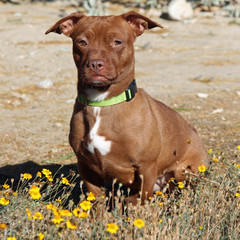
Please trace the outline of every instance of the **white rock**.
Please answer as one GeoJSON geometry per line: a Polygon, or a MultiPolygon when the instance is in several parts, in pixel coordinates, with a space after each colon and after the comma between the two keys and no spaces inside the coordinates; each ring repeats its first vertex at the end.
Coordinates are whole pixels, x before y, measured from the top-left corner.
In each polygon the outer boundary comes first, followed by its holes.
{"type": "Polygon", "coordinates": [[[180,20],[188,19],[193,17],[193,9],[191,3],[187,2],[185,1],[187,0],[172,0],[169,5],[168,7],[168,11],[169,17],[173,20],[182,21],[180,20]]]}
{"type": "Polygon", "coordinates": [[[39,88],[44,89],[48,89],[53,87],[53,81],[52,83],[51,79],[47,79],[40,81],[36,86],[39,88]]]}
{"type": "Polygon", "coordinates": [[[214,114],[223,112],[223,108],[218,108],[214,110],[211,114],[214,114]]]}
{"type": "Polygon", "coordinates": [[[208,96],[208,94],[204,93],[199,93],[196,95],[200,98],[207,98],[208,96]]]}

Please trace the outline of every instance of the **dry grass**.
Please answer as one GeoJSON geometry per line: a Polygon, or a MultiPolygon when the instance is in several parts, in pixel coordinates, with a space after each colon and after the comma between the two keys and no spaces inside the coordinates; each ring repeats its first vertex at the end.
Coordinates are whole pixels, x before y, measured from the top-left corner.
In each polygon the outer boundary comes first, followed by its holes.
{"type": "MultiPolygon", "coordinates": [[[[158,192],[143,206],[124,206],[123,201],[123,195],[122,186],[117,187],[114,198],[110,198],[112,194],[107,197],[101,196],[97,202],[91,201],[91,209],[87,210],[80,204],[74,204],[73,200],[68,201],[70,195],[74,193],[73,189],[77,182],[78,175],[74,173],[64,176],[57,177],[56,173],[48,175],[42,173],[41,177],[37,175],[31,179],[26,179],[28,175],[22,175],[15,192],[11,186],[3,185],[0,194],[0,239],[8,239],[8,237],[16,237],[16,239],[41,239],[41,234],[46,239],[240,239],[240,195],[240,146],[234,148],[235,158],[231,159],[223,155],[217,156],[212,152],[210,153],[211,167],[208,172],[200,173],[200,180],[195,189],[185,185],[183,189],[177,188],[178,184],[176,182],[176,192],[170,195],[158,192]],[[144,220],[145,226],[140,228],[133,224],[136,219],[144,220]],[[34,194],[30,190],[34,184],[42,192],[34,194]],[[111,234],[108,223],[115,223],[111,234]],[[90,213],[87,217],[80,217],[81,212],[90,213]],[[53,223],[54,219],[62,218],[60,223],[53,223]],[[112,211],[108,211],[113,202],[115,206],[112,211]],[[61,212],[62,209],[68,209],[70,212],[61,212]],[[9,200],[4,206],[3,199],[9,200]],[[63,180],[65,176],[69,182],[63,180]],[[26,208],[30,211],[27,215],[26,208]],[[117,224],[118,230],[114,229],[117,224]]],[[[88,197],[81,193],[80,203],[88,197]]],[[[196,181],[195,176],[190,176],[191,181],[196,181]]]]}

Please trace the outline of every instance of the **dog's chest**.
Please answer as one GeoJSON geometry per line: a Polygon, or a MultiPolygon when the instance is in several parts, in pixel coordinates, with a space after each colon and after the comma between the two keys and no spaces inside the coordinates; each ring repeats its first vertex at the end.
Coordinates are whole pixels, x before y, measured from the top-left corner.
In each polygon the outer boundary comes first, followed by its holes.
{"type": "Polygon", "coordinates": [[[100,131],[102,118],[101,117],[101,108],[99,107],[93,107],[92,118],[93,116],[94,121],[92,121],[92,123],[89,127],[89,132],[85,141],[85,147],[89,152],[93,154],[97,151],[103,156],[108,154],[111,150],[111,144],[112,144],[110,140],[106,140],[106,137],[99,134],[100,131]]]}

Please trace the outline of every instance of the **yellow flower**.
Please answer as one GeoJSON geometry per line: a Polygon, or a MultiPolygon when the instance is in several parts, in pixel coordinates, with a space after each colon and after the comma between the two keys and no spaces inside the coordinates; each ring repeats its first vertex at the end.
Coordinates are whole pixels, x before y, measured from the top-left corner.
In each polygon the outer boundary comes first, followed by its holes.
{"type": "Polygon", "coordinates": [[[140,229],[141,228],[145,226],[145,222],[141,219],[136,219],[133,223],[134,225],[140,229]]]}
{"type": "Polygon", "coordinates": [[[72,213],[70,211],[66,210],[59,210],[60,217],[61,216],[66,216],[71,217],[72,215],[72,213]]]}
{"type": "Polygon", "coordinates": [[[41,178],[42,177],[42,173],[41,172],[37,172],[37,176],[41,178]]]}
{"type": "Polygon", "coordinates": [[[187,144],[190,144],[191,142],[191,140],[187,140],[187,144]]]}
{"type": "Polygon", "coordinates": [[[204,227],[200,226],[199,225],[199,229],[202,229],[204,227]]]}
{"type": "Polygon", "coordinates": [[[43,240],[45,235],[41,233],[39,233],[38,238],[39,240],[43,240]]]}
{"type": "Polygon", "coordinates": [[[52,220],[52,221],[54,224],[58,224],[64,221],[64,219],[59,215],[55,215],[55,216],[52,220]]]}
{"type": "Polygon", "coordinates": [[[206,171],[206,167],[203,165],[202,165],[198,167],[199,172],[205,172],[206,171]]]}
{"type": "Polygon", "coordinates": [[[155,194],[158,195],[162,195],[164,194],[160,191],[156,191],[155,194]]]}
{"type": "Polygon", "coordinates": [[[59,202],[61,204],[62,203],[61,200],[62,202],[61,198],[57,198],[55,201],[59,202]]]}
{"type": "Polygon", "coordinates": [[[240,168],[240,164],[236,164],[236,167],[240,168]]]}
{"type": "Polygon", "coordinates": [[[65,177],[63,177],[61,181],[62,183],[66,185],[70,185],[70,184],[67,178],[65,177]]]}
{"type": "Polygon", "coordinates": [[[23,176],[23,178],[28,180],[32,178],[32,175],[28,173],[24,173],[23,176]]]}
{"type": "Polygon", "coordinates": [[[79,217],[80,217],[81,211],[79,208],[75,208],[73,211],[74,216],[79,217]]]}
{"type": "Polygon", "coordinates": [[[173,177],[172,176],[169,180],[169,182],[174,181],[176,179],[173,177]]]}
{"type": "Polygon", "coordinates": [[[161,202],[160,201],[159,206],[162,206],[164,204],[161,202]]]}
{"type": "Polygon", "coordinates": [[[178,182],[178,188],[183,188],[184,186],[183,182],[178,182]]]}
{"type": "Polygon", "coordinates": [[[95,195],[91,192],[90,192],[87,198],[88,201],[92,201],[96,200],[95,195]]]}
{"type": "Polygon", "coordinates": [[[213,158],[213,161],[218,162],[220,160],[217,158],[213,158]]]}
{"type": "Polygon", "coordinates": [[[42,171],[42,172],[46,177],[52,174],[53,173],[49,170],[44,168],[42,171]]]}
{"type": "Polygon", "coordinates": [[[48,181],[52,182],[53,180],[52,176],[48,175],[45,177],[49,180],[48,181]]]}
{"type": "Polygon", "coordinates": [[[1,198],[0,199],[0,204],[3,205],[8,205],[9,204],[9,200],[3,197],[1,198]]]}
{"type": "Polygon", "coordinates": [[[31,213],[29,209],[27,208],[26,207],[26,211],[28,218],[29,221],[31,218],[31,213]]]}
{"type": "Polygon", "coordinates": [[[71,229],[75,229],[78,227],[69,220],[66,222],[67,228],[71,229]]]}
{"type": "Polygon", "coordinates": [[[240,193],[236,193],[236,197],[240,197],[240,193]]]}
{"type": "Polygon", "coordinates": [[[13,192],[13,195],[16,196],[17,196],[17,192],[13,192]]]}
{"type": "Polygon", "coordinates": [[[29,191],[30,196],[34,199],[40,199],[41,197],[41,195],[39,187],[38,187],[34,185],[32,185],[31,189],[29,191]]]}
{"type": "Polygon", "coordinates": [[[3,223],[0,223],[0,230],[3,230],[8,228],[7,224],[3,223]]]}
{"type": "Polygon", "coordinates": [[[16,237],[8,237],[7,240],[17,240],[16,237]]]}
{"type": "Polygon", "coordinates": [[[119,228],[116,224],[112,223],[108,224],[107,225],[107,231],[111,233],[112,234],[116,233],[117,232],[119,228]]]}
{"type": "Polygon", "coordinates": [[[32,216],[34,220],[42,220],[43,219],[43,215],[39,212],[36,212],[35,215],[32,216]]]}
{"type": "Polygon", "coordinates": [[[238,150],[240,150],[240,145],[237,146],[238,150]]]}
{"type": "Polygon", "coordinates": [[[208,150],[208,154],[211,154],[212,153],[212,149],[211,148],[208,150]]]}
{"type": "Polygon", "coordinates": [[[91,210],[91,203],[88,201],[84,201],[80,203],[80,207],[85,211],[89,210],[90,208],[91,210]]]}
{"type": "Polygon", "coordinates": [[[10,188],[10,185],[6,184],[2,185],[2,187],[6,189],[10,188]]]}

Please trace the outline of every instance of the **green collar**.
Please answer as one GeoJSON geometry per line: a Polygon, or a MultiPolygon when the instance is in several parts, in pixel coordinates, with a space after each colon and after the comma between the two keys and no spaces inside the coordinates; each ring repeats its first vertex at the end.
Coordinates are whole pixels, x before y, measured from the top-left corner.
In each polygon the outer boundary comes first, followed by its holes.
{"type": "Polygon", "coordinates": [[[128,102],[132,100],[135,96],[136,91],[137,93],[137,87],[136,82],[137,81],[133,80],[128,89],[127,89],[119,95],[117,96],[115,96],[109,99],[107,99],[100,101],[92,101],[85,98],[86,97],[79,93],[78,94],[78,100],[81,104],[86,105],[92,106],[99,107],[111,106],[119,103],[127,101],[128,102]]]}

